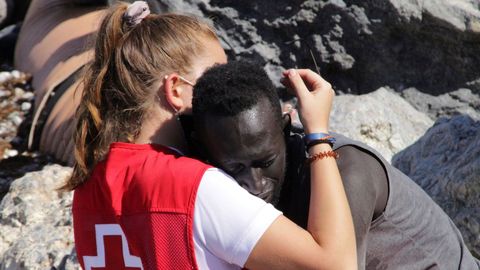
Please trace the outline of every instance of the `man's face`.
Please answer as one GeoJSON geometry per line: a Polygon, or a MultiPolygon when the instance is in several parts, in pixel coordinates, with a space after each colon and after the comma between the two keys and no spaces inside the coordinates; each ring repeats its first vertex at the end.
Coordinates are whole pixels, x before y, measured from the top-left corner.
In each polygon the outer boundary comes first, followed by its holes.
{"type": "Polygon", "coordinates": [[[222,169],[231,176],[244,188],[254,195],[274,204],[277,203],[284,178],[286,149],[282,129],[282,125],[275,116],[271,109],[271,105],[265,97],[252,108],[233,117],[205,116],[202,125],[197,125],[198,138],[204,146],[210,161],[214,165],[222,169]]]}

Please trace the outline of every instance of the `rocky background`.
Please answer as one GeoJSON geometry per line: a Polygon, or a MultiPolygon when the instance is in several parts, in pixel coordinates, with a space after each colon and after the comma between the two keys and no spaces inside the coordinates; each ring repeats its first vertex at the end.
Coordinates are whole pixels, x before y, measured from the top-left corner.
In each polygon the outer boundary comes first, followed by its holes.
{"type": "MultiPolygon", "coordinates": [[[[212,19],[231,59],[239,58],[253,60],[263,65],[273,80],[278,83],[280,71],[285,67],[307,67],[318,71],[333,84],[338,94],[332,115],[331,128],[372,146],[426,190],[457,224],[473,254],[480,258],[480,68],[480,2],[476,0],[332,0],[328,1],[318,0],[235,1],[231,0],[149,0],[150,5],[156,12],[177,11],[192,13],[212,19]]],[[[12,70],[11,60],[14,43],[29,1],[0,1],[0,59],[3,64],[0,69],[0,133],[0,269],[78,269],[72,240],[70,209],[71,195],[54,191],[72,170],[57,164],[49,157],[25,151],[24,142],[28,126],[33,95],[28,83],[28,75],[12,70]]],[[[279,89],[286,108],[294,106],[296,101],[279,89]]],[[[103,1],[71,1],[84,3],[103,1]]]]}

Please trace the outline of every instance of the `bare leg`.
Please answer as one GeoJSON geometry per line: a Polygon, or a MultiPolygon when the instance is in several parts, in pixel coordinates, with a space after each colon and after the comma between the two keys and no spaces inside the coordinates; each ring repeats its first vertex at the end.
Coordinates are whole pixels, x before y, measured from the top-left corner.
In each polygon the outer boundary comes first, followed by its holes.
{"type": "Polygon", "coordinates": [[[60,63],[67,61],[71,56],[76,55],[86,50],[89,43],[92,39],[91,37],[97,28],[102,12],[98,11],[98,7],[77,6],[72,4],[69,0],[34,0],[31,4],[21,30],[19,38],[17,42],[15,56],[15,67],[24,71],[31,73],[34,77],[33,85],[36,91],[44,91],[44,88],[48,85],[45,81],[52,71],[60,63]]]}
{"type": "MultiPolygon", "coordinates": [[[[103,12],[101,7],[74,4],[72,0],[33,0],[28,11],[17,42],[15,54],[15,68],[33,74],[32,84],[35,90],[35,110],[37,110],[45,93],[54,87],[91,59],[91,50],[89,45],[93,43],[93,36],[98,28],[103,12]]],[[[61,98],[61,102],[57,102],[44,127],[40,142],[40,150],[52,154],[64,161],[71,160],[70,156],[74,154],[71,148],[73,115],[78,105],[78,96],[81,96],[81,89],[74,95],[75,87],[71,86],[61,98]]]]}

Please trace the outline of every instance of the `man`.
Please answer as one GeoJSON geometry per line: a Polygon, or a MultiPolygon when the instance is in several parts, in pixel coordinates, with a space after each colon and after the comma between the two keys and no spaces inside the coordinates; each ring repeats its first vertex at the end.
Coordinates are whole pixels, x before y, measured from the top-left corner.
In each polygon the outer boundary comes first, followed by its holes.
{"type": "MultiPolygon", "coordinates": [[[[197,83],[194,90],[193,107],[196,141],[203,146],[202,156],[234,177],[238,183],[250,192],[277,206],[288,217],[304,228],[307,224],[310,184],[310,171],[306,162],[305,148],[301,134],[290,133],[288,116],[282,117],[277,95],[271,82],[263,70],[254,65],[242,62],[233,62],[209,69],[197,83]]],[[[479,264],[466,247],[460,233],[448,216],[425,192],[410,179],[385,161],[377,152],[365,145],[335,133],[336,141],[333,147],[339,155],[338,163],[351,209],[355,226],[359,269],[478,269],[479,264]]]]}

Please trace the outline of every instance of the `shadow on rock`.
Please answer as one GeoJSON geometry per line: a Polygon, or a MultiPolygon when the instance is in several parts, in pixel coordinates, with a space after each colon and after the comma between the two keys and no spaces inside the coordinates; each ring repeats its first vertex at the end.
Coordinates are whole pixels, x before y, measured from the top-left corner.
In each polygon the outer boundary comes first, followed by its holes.
{"type": "Polygon", "coordinates": [[[42,155],[32,156],[27,156],[20,155],[6,159],[0,160],[0,202],[9,190],[11,183],[16,179],[22,177],[29,172],[38,171],[42,170],[44,166],[48,164],[53,162],[53,158],[49,156],[42,155]]]}
{"type": "Polygon", "coordinates": [[[427,192],[448,214],[461,231],[467,245],[475,257],[480,257],[480,133],[480,121],[475,121],[471,117],[463,115],[450,118],[441,118],[415,143],[393,157],[393,165],[409,176],[427,192]]]}
{"type": "Polygon", "coordinates": [[[480,15],[478,3],[469,0],[453,1],[446,0],[432,1],[357,1],[344,0],[336,1],[250,1],[221,1],[213,0],[208,3],[197,4],[205,17],[213,18],[219,29],[219,33],[233,49],[236,56],[263,61],[270,76],[277,82],[279,67],[307,67],[315,70],[317,65],[322,75],[338,89],[348,93],[360,94],[373,91],[384,85],[388,85],[396,90],[414,87],[426,93],[438,95],[464,87],[480,92],[480,85],[478,69],[480,58],[480,15]]]}

